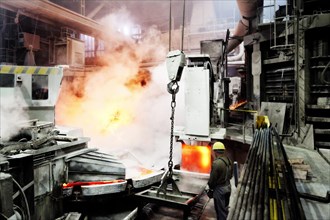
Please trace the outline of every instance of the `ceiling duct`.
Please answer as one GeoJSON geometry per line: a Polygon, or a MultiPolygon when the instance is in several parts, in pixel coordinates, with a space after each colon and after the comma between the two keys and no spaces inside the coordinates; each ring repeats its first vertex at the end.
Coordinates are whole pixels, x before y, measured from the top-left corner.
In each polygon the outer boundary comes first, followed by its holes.
{"type": "Polygon", "coordinates": [[[253,21],[255,21],[257,16],[257,12],[258,0],[236,0],[240,12],[241,18],[236,27],[232,36],[228,43],[227,51],[228,53],[238,46],[243,40],[243,37],[248,34],[255,31],[255,25],[253,25],[253,21]]]}

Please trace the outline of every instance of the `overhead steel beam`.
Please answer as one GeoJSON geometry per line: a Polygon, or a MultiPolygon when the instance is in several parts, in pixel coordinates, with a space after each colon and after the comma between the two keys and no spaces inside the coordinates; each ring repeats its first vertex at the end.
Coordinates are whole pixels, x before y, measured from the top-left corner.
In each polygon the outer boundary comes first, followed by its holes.
{"type": "Polygon", "coordinates": [[[34,1],[26,0],[17,0],[13,1],[5,0],[0,2],[0,8],[4,8],[21,14],[29,17],[33,17],[51,25],[57,25],[63,27],[68,27],[79,32],[92,36],[96,37],[100,37],[104,36],[104,32],[105,28],[97,22],[87,17],[81,15],[77,13],[53,3],[47,0],[32,0],[34,1]]]}
{"type": "Polygon", "coordinates": [[[100,13],[98,12],[104,7],[106,2],[102,1],[104,2],[99,3],[99,5],[95,7],[93,11],[90,12],[87,16],[87,17],[92,19],[94,17],[98,14],[96,13],[100,13]]]}

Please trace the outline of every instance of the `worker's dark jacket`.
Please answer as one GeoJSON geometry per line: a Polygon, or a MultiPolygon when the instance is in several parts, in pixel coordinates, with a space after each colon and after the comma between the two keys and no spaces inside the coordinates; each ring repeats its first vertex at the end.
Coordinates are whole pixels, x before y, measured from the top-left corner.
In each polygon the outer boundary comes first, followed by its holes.
{"type": "Polygon", "coordinates": [[[210,177],[208,183],[210,189],[213,189],[217,186],[225,186],[230,184],[230,180],[232,176],[233,170],[232,163],[230,159],[226,156],[222,156],[217,158],[213,161],[213,163],[211,168],[210,177]]]}

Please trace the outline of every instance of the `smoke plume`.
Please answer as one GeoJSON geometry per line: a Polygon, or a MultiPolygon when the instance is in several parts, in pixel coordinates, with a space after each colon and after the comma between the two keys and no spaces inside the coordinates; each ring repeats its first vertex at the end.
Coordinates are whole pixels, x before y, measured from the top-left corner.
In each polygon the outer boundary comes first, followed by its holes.
{"type": "MultiPolygon", "coordinates": [[[[91,137],[90,146],[99,148],[102,152],[109,153],[128,150],[147,166],[152,167],[167,166],[169,154],[171,99],[171,95],[165,90],[168,79],[167,73],[164,63],[167,51],[165,46],[160,39],[160,33],[157,29],[152,28],[142,33],[142,38],[138,41],[126,35],[124,28],[131,27],[134,23],[125,9],[120,9],[117,14],[112,14],[101,20],[107,28],[107,38],[105,42],[106,52],[98,59],[103,66],[88,74],[83,78],[68,79],[64,80],[60,97],[56,109],[56,124],[82,128],[85,136],[91,137]],[[140,68],[142,62],[157,62],[161,63],[151,68],[145,69],[140,68]]],[[[180,157],[178,152],[180,148],[174,140],[174,160],[178,161],[180,157]]]]}

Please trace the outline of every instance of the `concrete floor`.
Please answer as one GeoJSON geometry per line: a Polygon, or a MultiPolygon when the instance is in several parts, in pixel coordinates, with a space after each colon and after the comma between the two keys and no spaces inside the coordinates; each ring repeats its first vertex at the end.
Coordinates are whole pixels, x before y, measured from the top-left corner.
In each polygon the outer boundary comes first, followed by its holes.
{"type": "MultiPolygon", "coordinates": [[[[286,152],[289,158],[289,159],[298,158],[304,158],[304,164],[308,164],[311,166],[311,170],[312,178],[309,180],[296,180],[296,185],[298,192],[311,194],[323,197],[327,196],[326,195],[327,191],[330,191],[330,166],[318,152],[314,150],[307,149],[300,147],[285,146],[286,152]]],[[[300,198],[307,219],[328,220],[330,219],[330,203],[327,204],[300,198]]]]}
{"type": "Polygon", "coordinates": [[[216,220],[216,213],[214,207],[214,200],[212,199],[208,199],[207,197],[208,201],[205,207],[204,211],[201,216],[200,219],[201,220],[216,220]]]}

